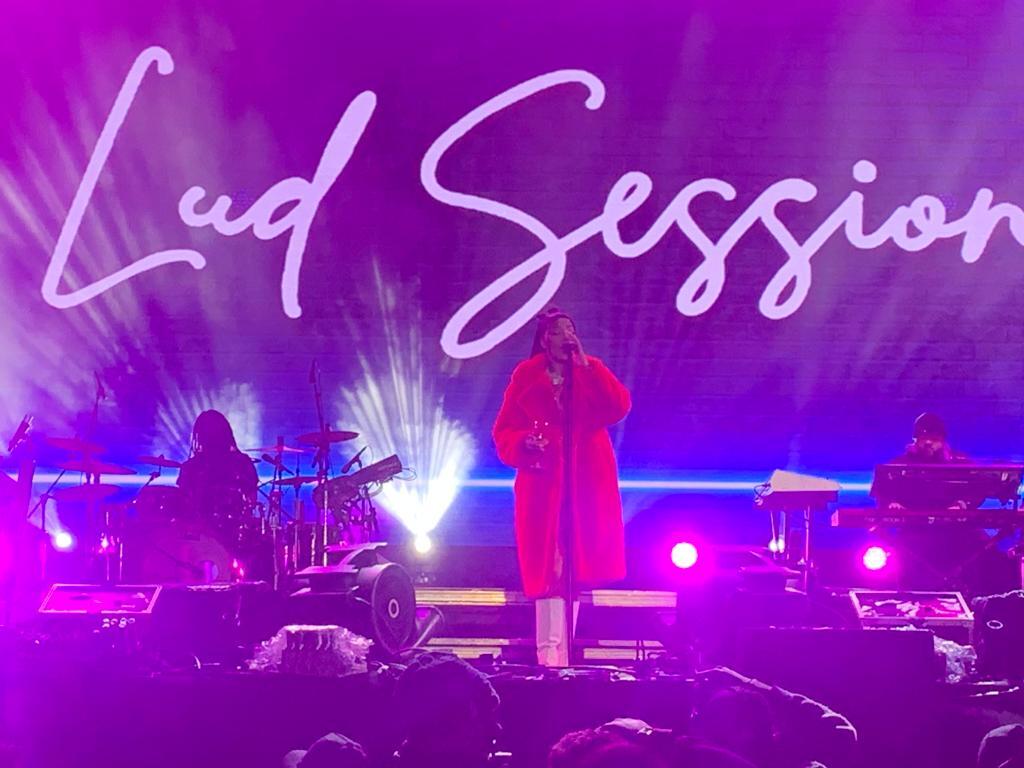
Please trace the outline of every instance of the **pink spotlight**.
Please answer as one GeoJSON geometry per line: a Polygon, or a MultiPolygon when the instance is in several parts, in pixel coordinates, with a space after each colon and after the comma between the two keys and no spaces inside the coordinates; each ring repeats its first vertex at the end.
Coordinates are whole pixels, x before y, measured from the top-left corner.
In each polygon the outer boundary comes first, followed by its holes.
{"type": "Polygon", "coordinates": [[[888,562],[889,554],[886,550],[879,546],[871,546],[865,550],[862,557],[862,561],[865,568],[871,571],[878,571],[886,567],[888,562]]]}
{"type": "Polygon", "coordinates": [[[68,531],[58,531],[53,535],[52,540],[54,548],[60,551],[69,551],[74,548],[75,541],[73,536],[68,531]]]}
{"type": "Polygon", "coordinates": [[[689,569],[696,565],[699,555],[696,545],[689,542],[679,542],[672,547],[671,554],[671,559],[674,565],[680,569],[689,569]]]}

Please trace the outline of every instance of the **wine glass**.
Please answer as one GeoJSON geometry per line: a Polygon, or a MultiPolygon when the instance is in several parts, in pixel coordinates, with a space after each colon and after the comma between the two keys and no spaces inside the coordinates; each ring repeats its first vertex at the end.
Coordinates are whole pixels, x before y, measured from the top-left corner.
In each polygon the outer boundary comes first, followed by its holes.
{"type": "Polygon", "coordinates": [[[534,461],[529,464],[529,468],[536,471],[543,469],[543,452],[547,445],[548,441],[545,435],[545,431],[549,426],[548,422],[536,419],[532,423],[531,431],[528,436],[532,438],[536,447],[530,451],[536,454],[534,461]]]}

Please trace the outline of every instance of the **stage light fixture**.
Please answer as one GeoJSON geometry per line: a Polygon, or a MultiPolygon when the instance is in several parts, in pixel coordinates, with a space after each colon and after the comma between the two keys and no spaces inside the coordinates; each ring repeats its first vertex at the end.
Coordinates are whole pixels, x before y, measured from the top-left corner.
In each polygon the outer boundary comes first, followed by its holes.
{"type": "Polygon", "coordinates": [[[394,289],[374,263],[375,284],[381,316],[381,339],[386,343],[369,345],[367,354],[358,355],[363,375],[353,386],[342,389],[336,403],[341,422],[352,425],[377,455],[396,454],[408,471],[383,486],[374,500],[401,523],[415,539],[425,537],[434,530],[457,496],[475,461],[475,442],[467,427],[445,413],[443,389],[433,384],[426,365],[421,334],[424,319],[415,310],[411,315],[394,294],[394,289]]]}
{"type": "Polygon", "coordinates": [[[874,545],[867,548],[863,553],[862,558],[862,562],[865,568],[870,571],[879,571],[883,569],[887,566],[889,558],[889,553],[881,546],[874,545]]]}
{"type": "Polygon", "coordinates": [[[421,555],[426,555],[433,549],[433,543],[427,534],[422,534],[415,536],[413,545],[416,552],[421,555]]]}
{"type": "Polygon", "coordinates": [[[673,564],[678,568],[684,570],[690,569],[697,564],[699,557],[699,553],[697,547],[691,542],[684,541],[675,544],[672,548],[671,553],[671,559],[673,564]]]}
{"type": "Polygon", "coordinates": [[[75,540],[71,533],[64,531],[58,531],[52,535],[52,543],[55,549],[61,551],[70,551],[75,546],[75,540]]]}

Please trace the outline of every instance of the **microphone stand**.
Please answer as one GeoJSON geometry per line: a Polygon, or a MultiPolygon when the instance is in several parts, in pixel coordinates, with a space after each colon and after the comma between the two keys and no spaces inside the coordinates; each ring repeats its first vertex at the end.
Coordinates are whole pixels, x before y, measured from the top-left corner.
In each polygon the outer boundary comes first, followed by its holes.
{"type": "Polygon", "coordinates": [[[574,491],[575,468],[574,463],[574,384],[575,350],[570,354],[565,371],[563,397],[563,470],[560,518],[560,536],[562,545],[563,575],[566,595],[564,607],[565,621],[565,636],[568,666],[573,666],[575,646],[574,605],[574,542],[575,538],[574,491]]]}

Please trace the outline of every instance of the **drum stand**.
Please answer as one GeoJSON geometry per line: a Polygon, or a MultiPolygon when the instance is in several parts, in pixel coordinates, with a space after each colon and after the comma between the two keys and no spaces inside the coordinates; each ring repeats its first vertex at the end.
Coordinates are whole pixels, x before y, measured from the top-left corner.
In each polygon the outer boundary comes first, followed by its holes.
{"type": "Polygon", "coordinates": [[[267,511],[261,526],[261,533],[265,536],[268,528],[270,533],[272,551],[271,549],[272,568],[271,573],[273,591],[280,589],[282,580],[281,561],[279,554],[279,537],[282,525],[282,503],[283,493],[279,487],[276,487],[269,493],[267,511]]]}
{"type": "Polygon", "coordinates": [[[379,532],[379,526],[377,518],[377,511],[367,486],[361,486],[357,495],[345,503],[344,507],[347,519],[346,532],[346,538],[349,545],[370,543],[379,532]]]}
{"type": "MultiPolygon", "coordinates": [[[[122,577],[124,552],[122,538],[120,534],[114,531],[110,504],[102,504],[102,521],[100,527],[100,556],[103,562],[104,578],[104,584],[111,585],[119,583],[122,577]]],[[[101,503],[98,496],[89,495],[87,499],[87,519],[91,521],[100,520],[100,511],[98,507],[101,503]]],[[[86,485],[100,486],[101,482],[101,475],[97,474],[86,474],[86,485]]]]}

